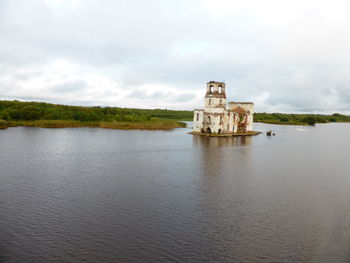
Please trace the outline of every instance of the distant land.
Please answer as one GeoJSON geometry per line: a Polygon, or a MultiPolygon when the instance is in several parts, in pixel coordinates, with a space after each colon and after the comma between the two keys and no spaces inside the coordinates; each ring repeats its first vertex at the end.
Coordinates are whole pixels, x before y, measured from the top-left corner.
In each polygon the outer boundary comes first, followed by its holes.
{"type": "Polygon", "coordinates": [[[344,122],[350,122],[350,116],[344,115],[337,113],[331,115],[315,114],[295,114],[273,113],[254,113],[254,122],[259,122],[271,124],[299,125],[314,125],[317,123],[344,122]]]}
{"type": "Polygon", "coordinates": [[[177,128],[186,127],[186,124],[180,121],[188,120],[192,120],[194,114],[190,111],[179,111],[160,109],[138,109],[111,107],[85,107],[61,105],[37,102],[4,101],[0,101],[0,128],[23,126],[28,126],[50,128],[79,127],[95,127],[117,129],[128,129],[167,130],[177,128]]]}
{"type": "MultiPolygon", "coordinates": [[[[181,111],[162,109],[141,109],[110,107],[91,107],[71,106],[37,102],[4,101],[0,101],[0,128],[14,127],[19,126],[26,126],[50,128],[79,127],[95,127],[117,129],[135,129],[158,130],[167,130],[177,128],[186,127],[186,124],[180,121],[191,121],[193,118],[193,111],[181,111]]],[[[350,122],[350,116],[335,113],[331,115],[315,114],[294,114],[272,113],[254,113],[254,122],[259,122],[273,124],[298,125],[313,125],[317,123],[342,122],[350,122]]]]}

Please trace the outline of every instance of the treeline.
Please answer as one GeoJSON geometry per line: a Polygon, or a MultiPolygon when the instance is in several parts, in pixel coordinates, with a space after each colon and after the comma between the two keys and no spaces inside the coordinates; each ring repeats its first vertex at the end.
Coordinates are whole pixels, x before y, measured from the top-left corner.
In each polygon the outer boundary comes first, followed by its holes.
{"type": "MultiPolygon", "coordinates": [[[[114,127],[134,128],[139,127],[144,127],[147,129],[177,127],[181,126],[178,121],[185,120],[193,120],[193,111],[179,111],[163,109],[139,109],[112,107],[91,107],[71,106],[34,102],[6,101],[0,101],[0,127],[29,125],[43,127],[73,127],[77,126],[114,127]]],[[[313,125],[317,123],[342,122],[350,122],[350,116],[335,113],[331,115],[311,114],[294,114],[272,113],[254,113],[254,121],[275,124],[304,125],[313,125]]]]}
{"type": "Polygon", "coordinates": [[[190,111],[178,111],[162,109],[155,109],[151,110],[147,109],[136,109],[112,107],[86,107],[59,105],[46,103],[32,102],[8,101],[0,101],[0,120],[11,121],[26,121],[49,120],[74,120],[82,122],[148,122],[156,119],[179,120],[191,120],[194,114],[190,111]]]}
{"type": "Polygon", "coordinates": [[[254,121],[259,122],[275,124],[279,124],[300,125],[314,125],[317,123],[342,122],[350,122],[350,116],[344,115],[337,113],[331,115],[313,114],[294,114],[272,113],[254,113],[254,121]]]}

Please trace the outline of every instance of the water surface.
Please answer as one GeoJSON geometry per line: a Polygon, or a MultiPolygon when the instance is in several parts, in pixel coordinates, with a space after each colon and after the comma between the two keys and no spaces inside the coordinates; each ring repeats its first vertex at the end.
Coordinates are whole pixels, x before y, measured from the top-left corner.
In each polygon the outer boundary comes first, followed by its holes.
{"type": "Polygon", "coordinates": [[[264,131],[272,129],[277,135],[271,138],[264,135],[240,138],[211,138],[188,135],[188,129],[177,129],[173,131],[128,131],[88,128],[47,129],[18,127],[0,131],[0,262],[350,262],[350,124],[329,124],[310,127],[255,124],[255,129],[264,131]]]}

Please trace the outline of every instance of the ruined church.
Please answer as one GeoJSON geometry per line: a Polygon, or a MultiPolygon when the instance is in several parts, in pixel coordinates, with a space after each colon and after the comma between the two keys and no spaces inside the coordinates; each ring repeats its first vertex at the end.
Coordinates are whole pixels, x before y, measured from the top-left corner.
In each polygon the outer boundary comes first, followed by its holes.
{"type": "Polygon", "coordinates": [[[207,83],[204,109],[194,109],[193,130],[194,133],[205,133],[226,134],[245,133],[253,130],[253,124],[254,104],[251,102],[232,102],[226,103],[225,82],[220,82],[211,81],[207,83]]]}

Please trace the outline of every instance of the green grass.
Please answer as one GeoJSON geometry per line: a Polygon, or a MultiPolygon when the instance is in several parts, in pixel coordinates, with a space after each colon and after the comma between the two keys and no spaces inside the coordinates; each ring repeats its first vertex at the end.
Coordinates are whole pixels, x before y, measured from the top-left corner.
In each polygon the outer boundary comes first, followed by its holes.
{"type": "Polygon", "coordinates": [[[175,128],[182,128],[186,127],[186,124],[182,122],[179,122],[171,120],[153,120],[153,121],[134,123],[136,122],[101,122],[99,127],[103,128],[116,129],[122,129],[127,130],[131,129],[148,130],[169,130],[175,128]]]}
{"type": "Polygon", "coordinates": [[[21,126],[30,127],[53,128],[58,128],[81,127],[92,127],[114,129],[121,129],[128,130],[132,129],[151,130],[169,130],[175,128],[181,128],[186,127],[185,123],[172,120],[163,120],[156,120],[141,122],[124,122],[112,121],[108,122],[104,121],[100,122],[84,122],[73,120],[46,120],[24,121],[12,121],[8,122],[8,126],[13,127],[21,126]]]}
{"type": "Polygon", "coordinates": [[[30,102],[8,101],[0,101],[0,119],[4,119],[5,124],[0,123],[0,127],[15,126],[28,126],[50,128],[79,127],[96,127],[116,129],[150,129],[148,130],[161,129],[165,130],[187,126],[179,121],[192,120],[193,116],[193,111],[179,111],[163,109],[135,109],[112,107],[83,107],[60,105],[46,103],[30,102]]]}
{"type": "Polygon", "coordinates": [[[7,121],[0,119],[0,129],[5,129],[9,126],[8,125],[7,121]]]}
{"type": "Polygon", "coordinates": [[[254,122],[259,122],[271,124],[290,125],[314,125],[317,123],[344,122],[350,122],[350,116],[335,113],[331,115],[313,114],[294,114],[272,113],[254,113],[254,122]]]}

